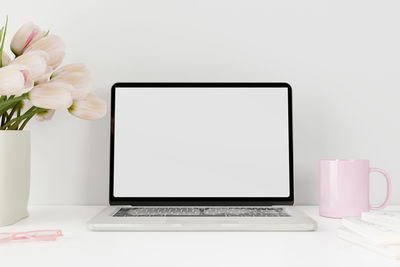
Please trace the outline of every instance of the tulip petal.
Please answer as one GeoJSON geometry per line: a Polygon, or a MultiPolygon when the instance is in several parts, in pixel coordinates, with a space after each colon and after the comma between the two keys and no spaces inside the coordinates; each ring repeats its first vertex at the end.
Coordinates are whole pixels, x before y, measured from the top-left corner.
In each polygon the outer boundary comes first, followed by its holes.
{"type": "Polygon", "coordinates": [[[72,64],[68,64],[58,69],[52,74],[52,79],[54,76],[54,78],[65,73],[71,73],[76,72],[83,73],[87,75],[90,75],[89,71],[84,63],[72,63],[72,64]]]}
{"type": "Polygon", "coordinates": [[[34,87],[29,93],[28,98],[34,106],[49,109],[66,109],[72,105],[72,97],[70,91],[72,86],[66,83],[60,82],[50,82],[46,83],[40,84],[34,87]]]}
{"type": "Polygon", "coordinates": [[[21,55],[29,46],[44,36],[44,34],[37,25],[33,24],[32,22],[28,22],[21,26],[17,32],[15,34],[12,39],[10,46],[12,52],[17,56],[21,55]]]}
{"type": "Polygon", "coordinates": [[[87,74],[78,72],[63,72],[65,73],[60,73],[60,74],[51,79],[51,81],[61,81],[72,85],[72,97],[74,100],[81,99],[85,98],[90,92],[92,88],[92,83],[90,78],[87,74]]]}
{"type": "Polygon", "coordinates": [[[48,69],[47,62],[49,60],[49,56],[45,51],[39,50],[35,50],[37,51],[32,51],[25,53],[11,61],[9,65],[16,64],[25,65],[31,74],[33,80],[37,80],[38,79],[43,75],[45,74],[48,69]]]}
{"type": "Polygon", "coordinates": [[[27,90],[28,92],[32,88],[33,82],[31,78],[28,70],[23,66],[19,65],[9,65],[0,69],[0,95],[14,95],[19,94],[23,91],[27,90]]]}
{"type": "Polygon", "coordinates": [[[51,75],[53,70],[52,68],[48,66],[45,73],[39,77],[35,80],[35,84],[39,84],[44,83],[49,81],[51,75]]]}
{"type": "Polygon", "coordinates": [[[3,67],[8,65],[11,61],[11,59],[8,54],[4,51],[2,51],[2,65],[3,67]]]}
{"type": "Polygon", "coordinates": [[[37,120],[42,122],[43,121],[51,120],[55,113],[55,110],[53,109],[49,109],[51,110],[47,110],[42,112],[37,113],[35,117],[36,117],[37,120]]]}
{"type": "Polygon", "coordinates": [[[78,100],[74,100],[74,102],[72,106],[68,109],[71,114],[79,118],[87,120],[94,120],[99,119],[105,116],[107,110],[107,106],[106,102],[102,99],[101,99],[91,92],[86,98],[78,100]]]}
{"type": "Polygon", "coordinates": [[[50,58],[47,63],[48,63],[48,65],[54,69],[58,67],[61,63],[65,55],[65,47],[64,43],[61,39],[61,38],[55,35],[51,34],[45,37],[44,37],[30,45],[25,51],[25,52],[38,50],[42,50],[48,53],[48,54],[50,58]]]}

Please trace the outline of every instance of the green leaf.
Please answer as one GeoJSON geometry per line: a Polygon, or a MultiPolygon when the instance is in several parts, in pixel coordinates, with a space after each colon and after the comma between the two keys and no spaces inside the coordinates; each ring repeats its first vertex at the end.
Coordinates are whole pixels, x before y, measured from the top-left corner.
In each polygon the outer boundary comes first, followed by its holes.
{"type": "Polygon", "coordinates": [[[22,100],[26,99],[28,97],[28,93],[26,93],[22,95],[21,96],[6,100],[6,101],[1,103],[0,106],[0,115],[1,115],[5,112],[15,104],[22,100]]]}
{"type": "Polygon", "coordinates": [[[2,36],[0,50],[0,69],[2,66],[2,54],[5,40],[6,30],[7,32],[8,20],[8,14],[6,17],[6,23],[4,27],[4,35],[2,31],[3,36],[2,34],[2,36]]]}
{"type": "Polygon", "coordinates": [[[0,42],[1,42],[4,28],[4,25],[0,30],[0,42]]]}
{"type": "Polygon", "coordinates": [[[49,35],[50,31],[49,29],[45,34],[44,37],[47,37],[49,35]]]}
{"type": "MultiPolygon", "coordinates": [[[[3,38],[3,34],[4,26],[0,29],[0,43],[3,43],[1,42],[3,38]]],[[[2,66],[2,48],[0,51],[0,69],[2,66]]]]}

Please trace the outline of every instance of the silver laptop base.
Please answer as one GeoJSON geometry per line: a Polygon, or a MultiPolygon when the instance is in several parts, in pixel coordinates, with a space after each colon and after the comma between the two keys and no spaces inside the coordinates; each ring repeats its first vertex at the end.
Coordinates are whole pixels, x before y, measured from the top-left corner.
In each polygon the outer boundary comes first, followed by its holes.
{"type": "Polygon", "coordinates": [[[106,207],[101,213],[88,222],[89,229],[96,231],[311,231],[316,230],[317,225],[314,220],[295,208],[290,206],[286,207],[132,207],[128,206],[122,207],[114,207],[106,207]],[[196,213],[203,213],[199,215],[193,215],[196,213]],[[205,215],[209,212],[209,216],[205,215]]]}

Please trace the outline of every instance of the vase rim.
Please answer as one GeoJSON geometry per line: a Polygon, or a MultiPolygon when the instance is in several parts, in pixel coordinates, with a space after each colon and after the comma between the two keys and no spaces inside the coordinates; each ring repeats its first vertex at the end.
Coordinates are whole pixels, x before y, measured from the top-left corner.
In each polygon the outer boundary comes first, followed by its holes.
{"type": "Polygon", "coordinates": [[[10,133],[9,134],[13,133],[14,134],[18,132],[21,134],[30,133],[30,130],[0,130],[0,134],[6,134],[10,133]]]}

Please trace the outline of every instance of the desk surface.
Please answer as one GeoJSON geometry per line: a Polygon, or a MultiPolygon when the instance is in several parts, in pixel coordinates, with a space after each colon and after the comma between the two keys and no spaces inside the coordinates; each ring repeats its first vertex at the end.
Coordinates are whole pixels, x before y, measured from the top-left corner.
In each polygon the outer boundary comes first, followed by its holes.
{"type": "Polygon", "coordinates": [[[102,206],[35,206],[30,208],[30,216],[14,225],[0,228],[1,232],[25,231],[41,229],[62,229],[64,236],[57,241],[17,241],[0,244],[0,266],[38,266],[42,267],[53,266],[141,266],[200,266],[204,267],[213,266],[324,266],[400,266],[400,261],[396,261],[344,241],[336,237],[336,230],[340,224],[340,220],[318,217],[318,207],[304,206],[299,207],[318,222],[318,231],[314,232],[92,232],[86,229],[86,222],[103,208],[102,206]]]}

